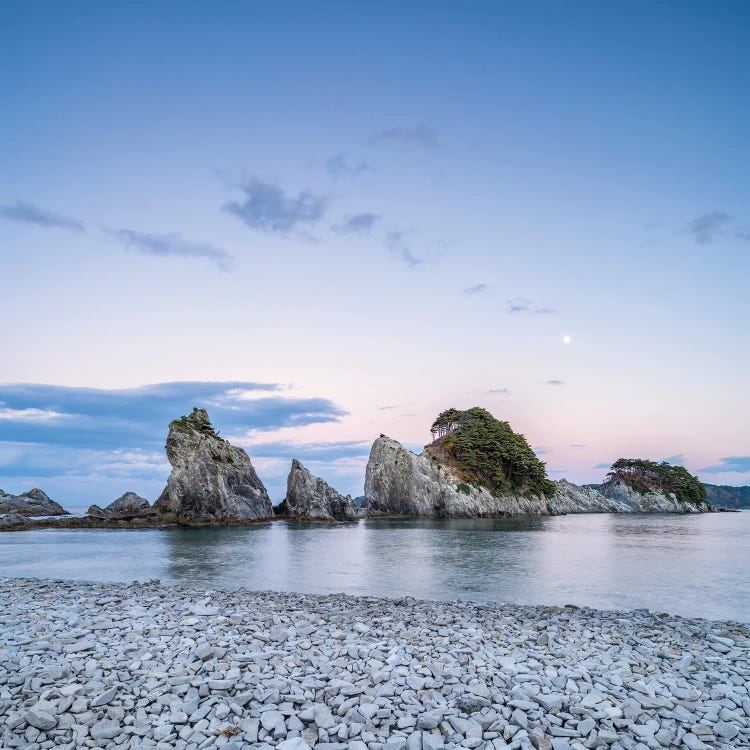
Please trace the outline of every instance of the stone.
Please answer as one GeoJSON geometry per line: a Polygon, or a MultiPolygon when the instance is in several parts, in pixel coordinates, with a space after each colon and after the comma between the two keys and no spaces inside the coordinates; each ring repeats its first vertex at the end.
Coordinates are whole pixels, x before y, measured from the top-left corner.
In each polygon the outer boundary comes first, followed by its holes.
{"type": "Polygon", "coordinates": [[[239,521],[273,518],[273,508],[265,487],[256,473],[250,458],[243,449],[233,446],[215,431],[205,410],[194,408],[191,414],[173,421],[170,426],[166,444],[167,457],[172,467],[166,487],[153,506],[158,513],[173,520],[184,522],[239,521]]]}
{"type": "Polygon", "coordinates": [[[38,730],[45,731],[53,729],[57,724],[57,720],[55,716],[45,711],[32,708],[26,712],[25,717],[28,724],[38,730]]]}
{"type": "Polygon", "coordinates": [[[92,699],[91,704],[92,707],[97,707],[105,705],[111,702],[115,696],[117,691],[116,687],[113,687],[98,695],[92,699]]]}
{"type": "Polygon", "coordinates": [[[12,514],[22,516],[53,516],[70,515],[63,507],[51,499],[45,492],[38,488],[34,488],[17,496],[0,491],[0,514],[12,514]]]}
{"type": "Polygon", "coordinates": [[[104,508],[97,505],[91,505],[87,511],[87,515],[94,516],[105,516],[127,517],[142,516],[144,512],[149,511],[151,507],[148,500],[131,491],[128,491],[104,508]]]}
{"type": "Polygon", "coordinates": [[[353,500],[349,495],[343,496],[335,490],[322,479],[312,475],[297,459],[293,459],[287,481],[287,490],[285,499],[279,508],[277,513],[294,518],[320,520],[353,521],[358,520],[358,512],[353,500]]]}
{"type": "Polygon", "coordinates": [[[277,745],[278,750],[311,750],[311,746],[300,737],[297,737],[284,740],[277,745]]]}
{"type": "Polygon", "coordinates": [[[410,598],[210,590],[200,587],[0,578],[0,747],[51,750],[52,746],[173,750],[308,748],[319,750],[600,750],[732,750],[745,745],[750,734],[750,629],[747,625],[678,617],[639,610],[630,612],[465,601],[421,601],[410,598]],[[536,644],[540,632],[550,633],[550,647],[536,644]],[[730,649],[727,653],[712,648],[717,643],[730,649]]]}
{"type": "Polygon", "coordinates": [[[95,740],[106,740],[115,738],[121,733],[122,729],[120,724],[111,720],[105,719],[93,725],[90,730],[91,737],[95,740]]]}

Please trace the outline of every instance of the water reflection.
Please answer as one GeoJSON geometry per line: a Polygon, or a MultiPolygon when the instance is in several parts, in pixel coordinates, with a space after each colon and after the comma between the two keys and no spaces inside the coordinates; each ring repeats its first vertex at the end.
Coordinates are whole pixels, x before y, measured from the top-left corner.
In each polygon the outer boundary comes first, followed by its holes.
{"type": "Polygon", "coordinates": [[[747,574],[750,564],[750,513],[691,516],[628,516],[606,515],[497,519],[380,519],[340,525],[281,522],[245,527],[145,530],[49,530],[0,534],[0,575],[133,581],[156,577],[164,581],[213,587],[331,592],[556,604],[571,603],[617,609],[643,606],[662,611],[750,621],[750,595],[747,574]]]}

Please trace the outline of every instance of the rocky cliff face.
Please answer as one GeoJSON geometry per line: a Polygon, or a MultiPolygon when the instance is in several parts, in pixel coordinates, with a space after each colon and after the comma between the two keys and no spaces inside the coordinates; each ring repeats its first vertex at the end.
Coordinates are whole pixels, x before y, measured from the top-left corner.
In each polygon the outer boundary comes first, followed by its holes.
{"type": "Polygon", "coordinates": [[[86,515],[101,516],[129,516],[142,515],[151,509],[149,501],[133,492],[129,491],[124,493],[121,497],[111,503],[103,509],[96,505],[90,506],[86,515]]]}
{"type": "Polygon", "coordinates": [[[615,480],[599,485],[599,493],[621,505],[623,509],[617,512],[672,513],[691,513],[706,512],[712,509],[710,505],[706,503],[699,507],[692,503],[678,501],[673,493],[658,490],[654,490],[644,493],[638,492],[624,482],[615,480]]]}
{"type": "Polygon", "coordinates": [[[487,517],[507,515],[542,515],[550,512],[544,496],[505,495],[496,497],[485,489],[465,484],[453,470],[427,454],[416,455],[391,438],[382,435],[373,444],[367,466],[365,480],[365,499],[361,507],[369,515],[449,516],[462,517],[487,517]]]}
{"type": "Polygon", "coordinates": [[[369,515],[442,516],[455,517],[492,517],[508,515],[541,515],[569,513],[626,512],[698,512],[692,504],[678,502],[673,496],[662,493],[637,494],[627,486],[603,486],[602,491],[592,488],[580,487],[565,480],[552,483],[556,491],[549,495],[533,495],[507,494],[495,496],[485,489],[465,484],[455,472],[428,453],[416,455],[391,438],[382,436],[374,442],[366,470],[363,510],[369,515]]]}
{"type": "Polygon", "coordinates": [[[598,512],[609,513],[628,512],[628,506],[615,498],[608,498],[595,489],[576,485],[564,479],[553,483],[556,488],[554,494],[548,497],[547,501],[550,512],[555,514],[570,513],[594,513],[598,512]]]}
{"type": "Polygon", "coordinates": [[[211,425],[207,412],[202,409],[193,409],[191,415],[171,422],[166,445],[167,456],[172,468],[166,487],[153,506],[156,511],[180,521],[195,522],[236,521],[272,518],[273,508],[266,489],[256,473],[250,458],[243,449],[233,446],[218,435],[211,425]]]}
{"type": "Polygon", "coordinates": [[[357,509],[351,496],[343,496],[330,486],[321,478],[313,476],[298,460],[294,459],[288,476],[286,497],[279,510],[281,514],[295,518],[346,521],[352,521],[358,518],[357,509]]]}
{"type": "Polygon", "coordinates": [[[5,493],[0,489],[0,514],[14,514],[22,516],[48,516],[69,515],[62,506],[52,500],[41,489],[35,488],[17,496],[5,493]]]}

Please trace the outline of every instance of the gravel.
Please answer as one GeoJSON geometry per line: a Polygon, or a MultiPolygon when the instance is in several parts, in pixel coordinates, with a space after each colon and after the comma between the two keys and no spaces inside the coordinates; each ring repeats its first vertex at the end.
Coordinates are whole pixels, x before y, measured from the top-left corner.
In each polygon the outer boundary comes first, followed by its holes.
{"type": "Polygon", "coordinates": [[[0,748],[145,748],[197,750],[202,748],[305,750],[435,750],[442,748],[548,750],[656,750],[660,748],[723,749],[750,747],[750,630],[746,624],[683,618],[644,610],[615,612],[578,608],[263,592],[223,591],[162,586],[158,583],[109,584],[0,578],[0,748]]]}

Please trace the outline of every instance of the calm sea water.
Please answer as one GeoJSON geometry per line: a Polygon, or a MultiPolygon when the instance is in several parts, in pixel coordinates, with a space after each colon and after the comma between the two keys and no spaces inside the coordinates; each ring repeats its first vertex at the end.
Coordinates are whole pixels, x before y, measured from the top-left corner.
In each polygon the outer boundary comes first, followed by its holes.
{"type": "Polygon", "coordinates": [[[335,592],[444,599],[468,599],[543,604],[575,604],[607,609],[643,608],[687,615],[750,622],[750,512],[688,516],[666,515],[588,515],[536,518],[453,520],[369,520],[347,525],[305,524],[278,522],[249,527],[147,530],[52,530],[0,533],[0,575],[115,581],[154,579],[209,587],[330,593],[335,592]]]}

